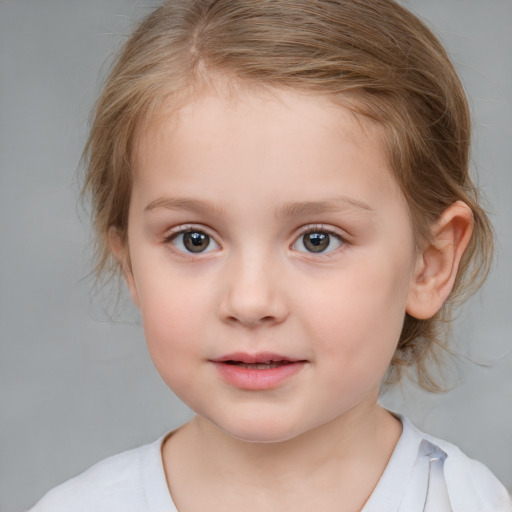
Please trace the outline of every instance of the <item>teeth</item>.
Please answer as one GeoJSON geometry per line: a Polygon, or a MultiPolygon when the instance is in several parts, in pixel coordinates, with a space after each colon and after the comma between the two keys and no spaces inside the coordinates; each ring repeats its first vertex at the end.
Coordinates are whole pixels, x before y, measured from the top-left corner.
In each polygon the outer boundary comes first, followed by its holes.
{"type": "Polygon", "coordinates": [[[282,365],[279,363],[264,363],[244,364],[242,363],[238,365],[245,368],[256,369],[267,369],[280,367],[282,365]]]}
{"type": "Polygon", "coordinates": [[[280,367],[284,365],[290,364],[290,361],[273,361],[253,363],[246,363],[235,361],[229,361],[226,363],[249,369],[268,369],[280,367]]]}

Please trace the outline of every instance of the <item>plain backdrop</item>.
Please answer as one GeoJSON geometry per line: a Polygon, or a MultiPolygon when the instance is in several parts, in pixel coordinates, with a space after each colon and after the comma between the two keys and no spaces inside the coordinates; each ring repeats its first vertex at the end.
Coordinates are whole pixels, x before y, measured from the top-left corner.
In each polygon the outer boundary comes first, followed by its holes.
{"type": "MultiPolygon", "coordinates": [[[[147,4],[133,0],[0,0],[0,449],[0,511],[9,512],[27,508],[52,487],[111,454],[154,440],[190,417],[190,413],[163,384],[148,358],[137,313],[124,298],[112,319],[106,311],[107,294],[91,295],[90,231],[87,213],[77,202],[78,191],[76,173],[87,130],[89,112],[114,51],[138,19],[149,10],[147,4]]],[[[506,0],[413,0],[404,3],[424,18],[446,44],[470,96],[475,124],[473,167],[478,170],[499,239],[497,261],[485,288],[461,311],[454,333],[454,343],[461,355],[448,373],[458,385],[447,393],[432,396],[406,383],[383,398],[387,405],[409,416],[420,428],[458,444],[469,455],[486,463],[505,484],[512,489],[512,170],[512,1],[506,0]]]]}

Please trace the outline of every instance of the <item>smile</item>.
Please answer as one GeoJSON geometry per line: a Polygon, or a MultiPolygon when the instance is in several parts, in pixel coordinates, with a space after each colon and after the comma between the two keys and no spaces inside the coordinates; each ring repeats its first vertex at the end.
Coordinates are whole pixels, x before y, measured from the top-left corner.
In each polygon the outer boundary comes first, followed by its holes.
{"type": "Polygon", "coordinates": [[[253,363],[246,363],[238,361],[226,361],[225,364],[233,365],[249,369],[255,369],[262,370],[281,367],[281,366],[286,365],[293,364],[293,362],[285,360],[286,361],[269,361],[253,363]]]}
{"type": "Polygon", "coordinates": [[[293,359],[275,354],[249,354],[240,353],[227,355],[211,361],[215,366],[222,379],[231,386],[241,389],[248,390],[266,390],[275,388],[283,384],[303,369],[306,365],[308,361],[293,359]]]}

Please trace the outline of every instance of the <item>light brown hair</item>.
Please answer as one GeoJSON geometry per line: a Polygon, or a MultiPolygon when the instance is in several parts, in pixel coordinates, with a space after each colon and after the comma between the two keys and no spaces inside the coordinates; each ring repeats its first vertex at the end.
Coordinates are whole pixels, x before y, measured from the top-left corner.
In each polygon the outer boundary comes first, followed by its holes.
{"type": "Polygon", "coordinates": [[[443,211],[457,200],[465,202],[472,211],[475,225],[471,241],[464,255],[452,294],[440,312],[430,320],[419,320],[406,315],[399,343],[388,373],[388,382],[397,382],[404,368],[415,368],[418,384],[433,391],[438,387],[429,370],[431,360],[437,360],[438,348],[444,346],[442,326],[450,322],[452,306],[474,292],[485,279],[492,258],[493,236],[487,216],[479,204],[478,193],[469,176],[470,116],[466,96],[456,72],[440,42],[418,18],[392,0],[171,0],[164,3],[143,20],[123,47],[95,107],[91,132],[84,153],[87,170],[83,191],[92,198],[97,255],[97,275],[118,270],[108,244],[108,230],[112,226],[126,237],[133,168],[132,161],[137,135],[154,119],[164,104],[178,104],[215,75],[241,85],[307,91],[331,97],[334,101],[379,124],[389,165],[406,198],[418,248],[429,241],[431,228],[443,211]]]}

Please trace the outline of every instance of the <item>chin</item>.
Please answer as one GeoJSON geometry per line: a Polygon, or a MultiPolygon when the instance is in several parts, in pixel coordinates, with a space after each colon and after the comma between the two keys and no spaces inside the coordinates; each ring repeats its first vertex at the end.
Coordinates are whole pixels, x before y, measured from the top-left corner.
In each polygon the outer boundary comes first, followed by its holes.
{"type": "Polygon", "coordinates": [[[215,423],[216,426],[226,434],[237,440],[249,443],[277,443],[289,441],[297,437],[303,433],[294,425],[289,422],[284,423],[262,419],[258,420],[240,421],[228,425],[215,423]]]}
{"type": "Polygon", "coordinates": [[[291,433],[265,432],[257,431],[257,432],[250,430],[239,432],[233,432],[224,430],[225,433],[236,440],[248,443],[258,443],[265,444],[280,443],[284,442],[289,441],[297,436],[291,433]]]}

